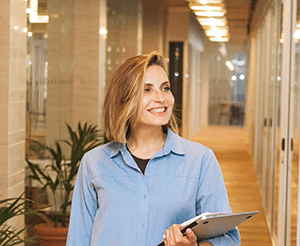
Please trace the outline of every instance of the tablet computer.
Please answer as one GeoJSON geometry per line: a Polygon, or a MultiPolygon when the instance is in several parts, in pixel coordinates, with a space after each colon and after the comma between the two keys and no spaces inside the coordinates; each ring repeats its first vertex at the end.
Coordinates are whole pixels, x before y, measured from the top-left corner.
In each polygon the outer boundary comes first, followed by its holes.
{"type": "Polygon", "coordinates": [[[249,211],[251,212],[229,213],[205,213],[198,216],[190,220],[183,223],[184,229],[183,227],[182,233],[184,234],[187,229],[190,228],[193,230],[199,241],[204,239],[211,238],[222,235],[231,230],[243,222],[249,219],[258,213],[258,211],[249,211]]]}
{"type": "MultiPolygon", "coordinates": [[[[181,224],[184,228],[180,231],[184,234],[188,228],[191,228],[197,237],[198,241],[215,237],[222,235],[231,230],[243,222],[249,219],[258,213],[258,211],[249,211],[251,212],[229,213],[204,213],[197,216],[181,224]]],[[[161,246],[165,244],[162,241],[162,243],[157,246],[161,246]]]]}

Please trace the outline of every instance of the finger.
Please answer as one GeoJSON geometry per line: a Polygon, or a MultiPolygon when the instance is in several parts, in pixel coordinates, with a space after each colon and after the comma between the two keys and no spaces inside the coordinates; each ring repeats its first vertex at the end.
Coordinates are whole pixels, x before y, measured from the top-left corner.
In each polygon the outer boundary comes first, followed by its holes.
{"type": "Polygon", "coordinates": [[[180,225],[174,224],[170,229],[170,242],[172,243],[181,242],[183,241],[183,237],[184,237],[182,233],[181,232],[181,228],[180,230],[181,226],[180,225]]]}
{"type": "Polygon", "coordinates": [[[181,225],[179,224],[177,225],[180,230],[182,230],[184,227],[181,225]]]}
{"type": "Polygon", "coordinates": [[[169,246],[169,230],[166,230],[164,236],[164,241],[163,239],[165,246],[169,246]]]}
{"type": "Polygon", "coordinates": [[[175,237],[174,233],[173,228],[174,230],[174,225],[172,225],[169,229],[169,242],[172,246],[175,242],[174,235],[175,237]]]}
{"type": "Polygon", "coordinates": [[[197,238],[193,231],[189,228],[186,230],[186,236],[190,242],[194,242],[197,241],[197,238]]]}

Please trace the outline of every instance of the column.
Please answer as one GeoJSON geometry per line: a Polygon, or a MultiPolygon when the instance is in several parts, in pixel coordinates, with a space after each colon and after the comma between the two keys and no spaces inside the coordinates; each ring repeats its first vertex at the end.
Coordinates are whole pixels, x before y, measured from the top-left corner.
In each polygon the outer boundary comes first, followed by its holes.
{"type": "MultiPolygon", "coordinates": [[[[16,197],[24,192],[25,170],[25,113],[26,79],[26,70],[25,66],[26,54],[26,35],[27,31],[26,12],[26,1],[22,0],[2,0],[0,11],[1,20],[0,31],[0,55],[1,53],[0,66],[1,87],[0,94],[0,149],[0,199],[11,197],[16,197]]],[[[19,218],[18,225],[23,224],[23,218],[19,218]]]]}

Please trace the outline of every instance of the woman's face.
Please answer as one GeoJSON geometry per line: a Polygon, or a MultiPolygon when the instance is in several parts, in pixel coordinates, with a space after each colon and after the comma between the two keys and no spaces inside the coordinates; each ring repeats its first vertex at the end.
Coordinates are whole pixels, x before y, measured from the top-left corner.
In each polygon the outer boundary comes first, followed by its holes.
{"type": "Polygon", "coordinates": [[[139,121],[139,125],[152,126],[160,126],[165,125],[168,123],[171,116],[174,104],[174,98],[170,90],[170,83],[167,75],[163,68],[157,65],[152,65],[147,69],[145,77],[144,91],[143,102],[143,108],[140,120],[139,121]]]}

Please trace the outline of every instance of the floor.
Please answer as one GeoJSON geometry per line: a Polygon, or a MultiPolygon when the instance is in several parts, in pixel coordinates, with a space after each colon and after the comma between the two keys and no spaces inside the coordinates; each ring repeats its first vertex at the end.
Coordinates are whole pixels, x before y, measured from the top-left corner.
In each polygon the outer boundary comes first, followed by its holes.
{"type": "Polygon", "coordinates": [[[193,140],[209,147],[214,151],[220,164],[227,188],[232,211],[235,212],[251,211],[256,210],[260,213],[239,226],[242,242],[242,246],[272,246],[271,241],[266,222],[263,209],[261,205],[261,199],[252,159],[249,153],[246,142],[247,137],[246,132],[242,127],[232,126],[211,126],[201,128],[200,130],[193,140]]]}

